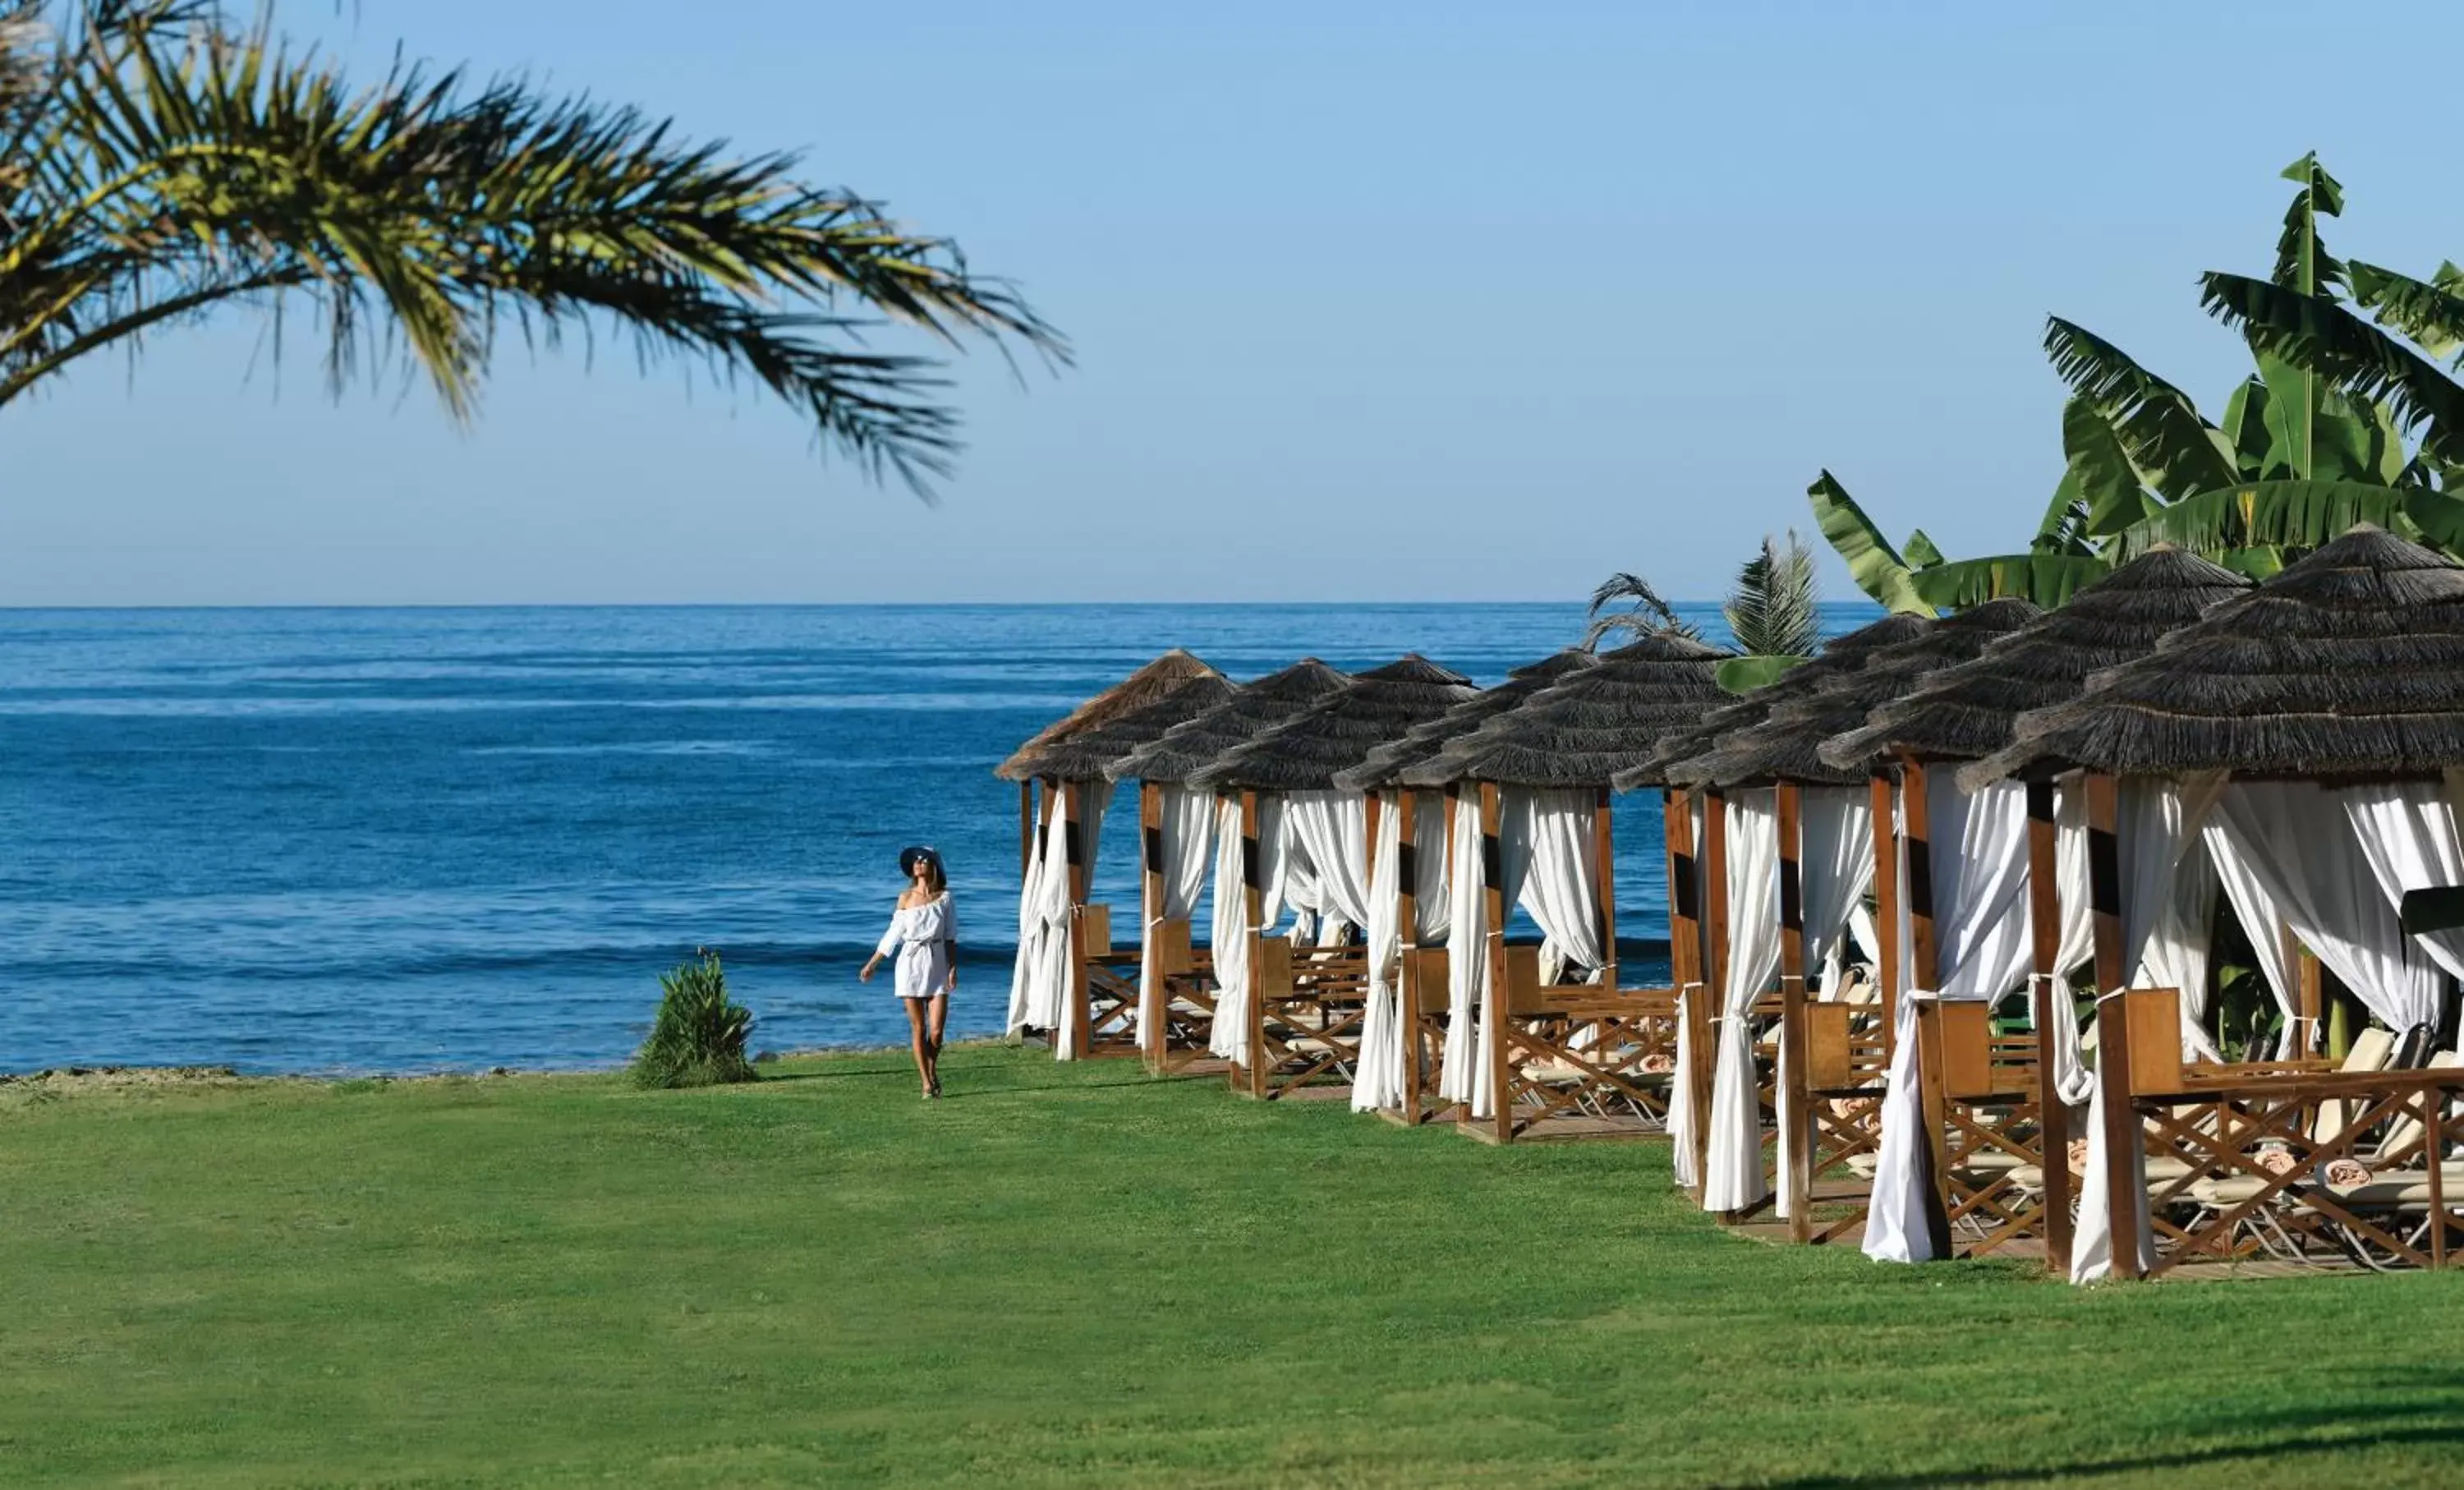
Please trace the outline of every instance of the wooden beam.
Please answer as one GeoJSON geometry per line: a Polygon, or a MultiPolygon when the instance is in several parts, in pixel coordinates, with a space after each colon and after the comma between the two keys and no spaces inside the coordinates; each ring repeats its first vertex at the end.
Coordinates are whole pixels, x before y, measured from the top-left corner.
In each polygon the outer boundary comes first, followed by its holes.
{"type": "Polygon", "coordinates": [[[1922,761],[1903,757],[1901,780],[1901,797],[1907,866],[1907,912],[1910,925],[1909,977],[1914,988],[1931,991],[1938,988],[1940,974],[1934,921],[1937,909],[1930,857],[1929,812],[1926,767],[1922,761]]]}
{"type": "Polygon", "coordinates": [[[1091,1055],[1089,972],[1084,943],[1079,931],[1081,917],[1089,899],[1088,841],[1083,782],[1071,780],[1063,786],[1063,823],[1067,868],[1069,907],[1068,927],[1068,1000],[1063,1015],[1068,1021],[1070,1046],[1078,1060],[1091,1055]]]}
{"type": "Polygon", "coordinates": [[[1894,818],[1894,783],[1888,768],[1877,768],[1869,777],[1868,789],[1875,864],[1876,926],[1881,1017],[1886,1061],[1896,1041],[1896,1011],[1902,979],[1900,910],[1902,887],[1899,869],[1897,833],[1894,818]]]}
{"type": "MultiPolygon", "coordinates": [[[[2101,1134],[2105,1157],[2112,1277],[2127,1279],[2139,1277],[2138,1240],[2141,1213],[2146,1199],[2130,1158],[2143,1142],[2140,1119],[2130,1100],[2130,1042],[2123,999],[2104,997],[2126,987],[2128,973],[2123,965],[2122,896],[2118,834],[2118,793],[2115,778],[2101,773],[2086,775],[2081,781],[2086,806],[2091,909],[2093,914],[2099,1033],[2098,1078],[2104,1099],[2101,1134]]],[[[2056,1161],[2047,1154],[2047,1169],[2056,1161]]]]}
{"type": "Polygon", "coordinates": [[[1490,1051],[1491,1080],[1492,1135],[1500,1144],[1511,1141],[1510,1080],[1507,1065],[1506,1021],[1509,999],[1501,846],[1499,840],[1500,794],[1496,782],[1479,782],[1479,807],[1483,850],[1482,875],[1487,922],[1488,988],[1481,1033],[1490,1051]]]}
{"type": "Polygon", "coordinates": [[[1141,863],[1140,973],[1142,986],[1152,978],[1159,993],[1152,1019],[1143,1005],[1140,1012],[1139,1038],[1145,1063],[1151,1073],[1161,1074],[1168,1061],[1168,1038],[1171,993],[1162,972],[1154,962],[1158,951],[1155,938],[1155,926],[1164,913],[1164,875],[1160,785],[1143,780],[1139,784],[1141,863]]]}
{"type": "Polygon", "coordinates": [[[1701,940],[1698,895],[1699,887],[1693,841],[1691,816],[1685,795],[1673,787],[1662,788],[1664,854],[1669,911],[1668,921],[1672,982],[1681,989],[1687,983],[1700,981],[1701,940]]]}
{"type": "Polygon", "coordinates": [[[1778,1119],[1788,1136],[1786,1170],[1776,1177],[1776,1186],[1788,1204],[1791,1240],[1802,1243],[1811,1239],[1811,1108],[1807,1076],[1805,959],[1802,876],[1802,807],[1800,788],[1793,781],[1781,781],[1775,786],[1774,800],[1779,855],[1781,940],[1780,985],[1782,1007],[1778,1082],[1778,1119]]]}
{"type": "Polygon", "coordinates": [[[1598,879],[1598,934],[1604,958],[1601,984],[1604,991],[1614,992],[1618,986],[1613,806],[1611,791],[1605,785],[1595,792],[1594,847],[1598,879]]]}
{"type": "Polygon", "coordinates": [[[1032,778],[1022,778],[1019,783],[1020,874],[1023,887],[1033,863],[1035,820],[1034,801],[1034,782],[1032,778]]]}
{"type": "Polygon", "coordinates": [[[1705,901],[1704,986],[1688,1001],[1688,1038],[1693,1041],[1691,1103],[1694,1137],[1693,1171],[1698,1177],[1706,1175],[1710,1105],[1716,1063],[1712,1031],[1714,1021],[1724,1011],[1727,968],[1729,952],[1726,804],[1725,794],[1717,788],[1705,788],[1703,872],[1705,901]]]}
{"type": "Polygon", "coordinates": [[[2034,972],[2032,1018],[2037,1032],[2038,1107],[2044,1181],[2042,1198],[2048,1271],[2056,1277],[2068,1277],[2072,1236],[2072,1177],[2068,1167],[2069,1110],[2059,1091],[2055,1021],[2076,1019],[2068,999],[2057,999],[2056,986],[2061,925],[2054,784],[2048,779],[2027,782],[2030,906],[2034,972]]]}

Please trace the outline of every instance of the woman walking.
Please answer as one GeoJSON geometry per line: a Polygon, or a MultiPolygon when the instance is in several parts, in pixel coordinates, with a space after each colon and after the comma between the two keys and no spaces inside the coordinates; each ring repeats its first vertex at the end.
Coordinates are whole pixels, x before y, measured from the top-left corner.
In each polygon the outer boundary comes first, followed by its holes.
{"type": "Polygon", "coordinates": [[[882,959],[895,954],[894,992],[905,1007],[911,1025],[912,1048],[926,1100],[942,1095],[936,1070],[950,995],[956,988],[956,923],[941,859],[930,846],[910,846],[899,853],[900,869],[909,877],[887,932],[858,976],[869,983],[882,959]]]}

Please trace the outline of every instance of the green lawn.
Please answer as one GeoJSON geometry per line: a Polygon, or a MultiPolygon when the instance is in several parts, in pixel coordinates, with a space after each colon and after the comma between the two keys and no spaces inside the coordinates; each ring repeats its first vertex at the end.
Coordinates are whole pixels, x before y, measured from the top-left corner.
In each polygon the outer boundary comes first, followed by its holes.
{"type": "Polygon", "coordinates": [[[969,1476],[1029,1483],[1942,1485],[2080,1478],[2106,1483],[2435,1485],[2464,1477],[2464,1278],[2420,1276],[2070,1290],[2000,1264],[1881,1267],[1847,1250],[1770,1248],[1727,1237],[1671,1194],[1661,1144],[1489,1149],[1439,1130],[1404,1131],[1327,1104],[1253,1106],[1206,1082],[1150,1083],[1127,1063],[1059,1067],[1035,1051],[953,1050],[944,1103],[921,1104],[898,1055],[791,1062],[755,1088],[642,1094],[610,1078],[255,1084],[41,1094],[0,1088],[0,1480],[257,1485],[298,1482],[686,1484],[936,1482],[969,1476]]]}

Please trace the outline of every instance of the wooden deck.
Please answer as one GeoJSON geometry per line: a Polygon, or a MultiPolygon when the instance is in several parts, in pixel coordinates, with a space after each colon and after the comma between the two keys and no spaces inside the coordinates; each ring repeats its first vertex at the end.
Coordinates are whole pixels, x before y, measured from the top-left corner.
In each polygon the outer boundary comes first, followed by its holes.
{"type": "MultiPolygon", "coordinates": [[[[1585,1115],[1563,1115],[1540,1119],[1518,1132],[1511,1143],[1533,1143],[1611,1140],[1665,1139],[1664,1127],[1633,1119],[1596,1117],[1585,1115]]],[[[1497,1145],[1493,1123],[1484,1121],[1459,1123],[1459,1130],[1480,1141],[1497,1145]]]]}

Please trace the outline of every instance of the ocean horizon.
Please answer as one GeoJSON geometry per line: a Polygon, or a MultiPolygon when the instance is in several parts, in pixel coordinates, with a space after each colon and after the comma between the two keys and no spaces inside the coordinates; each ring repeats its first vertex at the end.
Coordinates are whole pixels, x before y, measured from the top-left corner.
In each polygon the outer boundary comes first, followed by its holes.
{"type": "MultiPolygon", "coordinates": [[[[990,772],[1024,737],[1170,646],[1183,646],[1240,679],[1312,655],[1355,669],[1417,650],[1483,683],[1581,638],[1580,603],[1452,603],[116,607],[0,610],[0,740],[11,784],[0,797],[0,936],[13,971],[0,1008],[0,1072],[67,1065],[230,1064],[249,1073],[362,1074],[607,1067],[626,1061],[649,1025],[661,973],[703,946],[720,951],[764,1050],[876,1045],[904,1040],[904,1021],[883,981],[860,986],[853,975],[888,919],[901,844],[934,843],[950,862],[964,950],[952,1032],[974,1037],[1001,1031],[1016,932],[1017,789],[990,772]]],[[[1655,800],[1629,793],[1617,808],[1620,942],[1643,961],[1664,951],[1666,909],[1655,800]]],[[[1111,815],[1096,860],[1095,898],[1135,906],[1134,809],[1111,815]]],[[[1825,607],[1834,633],[1875,614],[1860,603],[1825,607]]],[[[1725,634],[1715,604],[1678,607],[1714,638],[1725,634]]]]}

